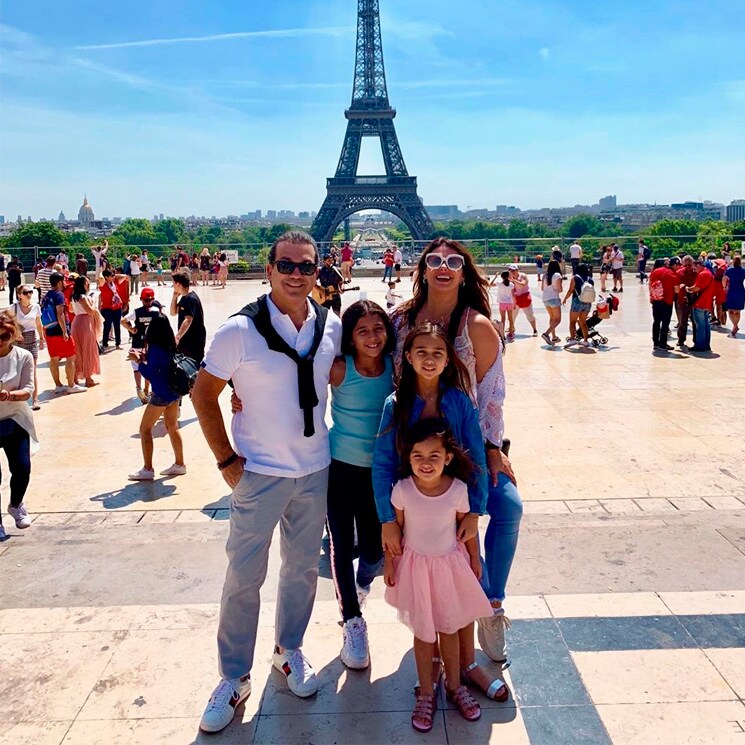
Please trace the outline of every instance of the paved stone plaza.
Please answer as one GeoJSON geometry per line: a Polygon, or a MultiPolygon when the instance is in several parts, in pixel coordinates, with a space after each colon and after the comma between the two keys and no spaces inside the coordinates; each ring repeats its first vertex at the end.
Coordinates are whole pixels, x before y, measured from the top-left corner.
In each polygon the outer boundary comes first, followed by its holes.
{"type": "MultiPolygon", "coordinates": [[[[251,696],[229,728],[216,737],[198,734],[198,719],[217,680],[215,632],[224,571],[229,497],[188,400],[181,412],[188,475],[149,483],[128,483],[126,475],[142,466],[137,432],[141,411],[125,350],[104,355],[102,384],[84,394],[58,398],[46,392],[36,422],[43,448],[35,455],[27,505],[35,520],[30,529],[18,532],[5,514],[9,539],[0,545],[0,745],[185,745],[189,743],[488,743],[523,745],[745,745],[745,340],[714,331],[711,356],[653,355],[647,290],[628,275],[620,311],[600,327],[610,344],[601,350],[548,348],[519,316],[517,340],[508,346],[506,424],[526,513],[505,607],[514,622],[509,637],[511,664],[503,673],[514,695],[503,705],[478,697],[485,712],[480,722],[468,725],[442,699],[432,734],[415,735],[409,723],[415,674],[411,636],[383,601],[383,580],[376,583],[366,609],[373,663],[367,672],[347,671],[338,659],[341,636],[327,555],[323,552],[317,601],[304,649],[319,674],[320,692],[311,700],[296,700],[270,662],[279,553],[273,549],[264,597],[251,696]]],[[[227,315],[267,290],[259,281],[244,281],[222,290],[199,287],[210,335],[227,315]]],[[[155,471],[173,462],[162,423],[156,428],[155,471]]],[[[385,284],[364,278],[359,282],[369,298],[382,302],[385,284]]],[[[540,332],[547,319],[531,276],[540,332]]],[[[41,388],[51,388],[46,353],[42,351],[41,388]]],[[[158,298],[167,306],[171,289],[155,287],[158,298]]]]}

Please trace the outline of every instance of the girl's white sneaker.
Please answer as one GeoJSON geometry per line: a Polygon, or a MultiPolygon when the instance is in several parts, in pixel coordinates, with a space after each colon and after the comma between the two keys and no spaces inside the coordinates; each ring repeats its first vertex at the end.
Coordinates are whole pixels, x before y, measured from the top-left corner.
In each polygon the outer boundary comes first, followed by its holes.
{"type": "Polygon", "coordinates": [[[138,472],[129,474],[127,478],[132,481],[150,481],[154,480],[154,470],[142,468],[138,472]]]}

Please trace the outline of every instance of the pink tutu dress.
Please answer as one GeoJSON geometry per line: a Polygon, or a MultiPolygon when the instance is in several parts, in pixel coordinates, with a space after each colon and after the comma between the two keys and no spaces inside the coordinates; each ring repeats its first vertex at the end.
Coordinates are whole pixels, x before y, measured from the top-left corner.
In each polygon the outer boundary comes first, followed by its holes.
{"type": "Polygon", "coordinates": [[[471,567],[466,549],[456,538],[456,512],[469,513],[468,491],[465,483],[456,479],[445,493],[437,497],[426,496],[417,489],[411,477],[397,482],[392,491],[391,504],[405,513],[403,555],[395,561],[395,586],[386,588],[385,600],[398,610],[399,619],[423,642],[435,642],[437,632],[454,633],[481,617],[492,616],[493,610],[471,567]]]}

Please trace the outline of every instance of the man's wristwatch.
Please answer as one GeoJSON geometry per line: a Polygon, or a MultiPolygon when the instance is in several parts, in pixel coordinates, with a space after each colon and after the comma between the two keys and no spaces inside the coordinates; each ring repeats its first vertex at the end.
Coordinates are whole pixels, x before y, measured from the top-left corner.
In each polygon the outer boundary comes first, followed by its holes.
{"type": "Polygon", "coordinates": [[[234,451],[229,457],[222,461],[217,463],[217,468],[222,471],[229,467],[238,460],[240,456],[234,451]]]}

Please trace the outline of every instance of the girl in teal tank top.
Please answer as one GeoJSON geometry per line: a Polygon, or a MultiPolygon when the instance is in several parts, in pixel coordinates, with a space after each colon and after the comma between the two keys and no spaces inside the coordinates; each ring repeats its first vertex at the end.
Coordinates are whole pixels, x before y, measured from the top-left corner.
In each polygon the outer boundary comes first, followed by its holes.
{"type": "Polygon", "coordinates": [[[331,548],[332,577],[343,620],[343,643],[340,660],[348,667],[361,670],[369,666],[369,650],[366,627],[361,608],[372,581],[382,565],[383,555],[380,524],[376,511],[372,482],[372,453],[385,401],[393,390],[393,369],[392,354],[395,344],[395,332],[385,311],[374,302],[364,300],[353,303],[342,315],[342,357],[336,358],[330,376],[332,389],[330,442],[332,459],[329,471],[327,517],[331,548]],[[355,532],[359,559],[355,573],[355,532]]]}

